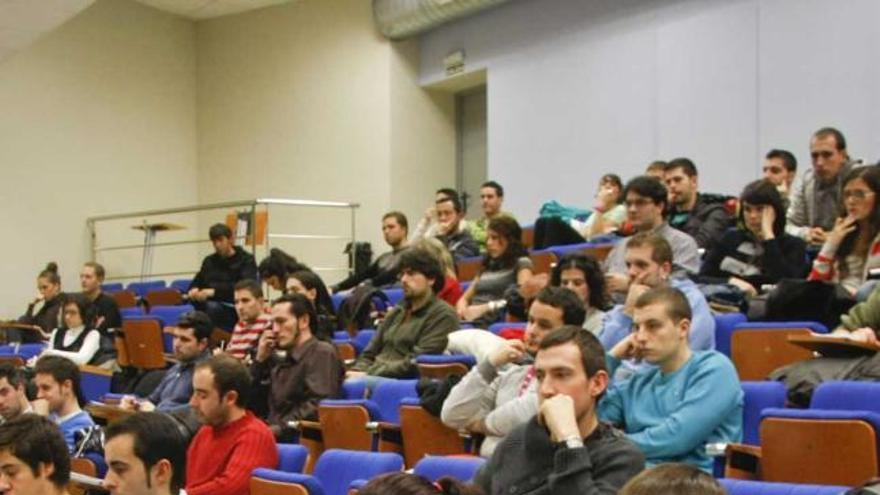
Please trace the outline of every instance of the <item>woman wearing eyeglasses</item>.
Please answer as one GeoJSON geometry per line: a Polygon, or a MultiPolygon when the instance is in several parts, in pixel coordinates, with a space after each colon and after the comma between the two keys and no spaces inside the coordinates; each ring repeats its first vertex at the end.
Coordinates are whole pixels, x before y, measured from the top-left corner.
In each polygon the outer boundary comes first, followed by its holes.
{"type": "Polygon", "coordinates": [[[842,194],[841,217],[837,218],[834,226],[828,234],[820,252],[813,264],[809,279],[836,282],[859,300],[867,296],[873,284],[865,284],[871,269],[880,269],[880,210],[877,203],[877,194],[880,190],[880,168],[873,166],[857,168],[849,172],[844,180],[842,194]]]}

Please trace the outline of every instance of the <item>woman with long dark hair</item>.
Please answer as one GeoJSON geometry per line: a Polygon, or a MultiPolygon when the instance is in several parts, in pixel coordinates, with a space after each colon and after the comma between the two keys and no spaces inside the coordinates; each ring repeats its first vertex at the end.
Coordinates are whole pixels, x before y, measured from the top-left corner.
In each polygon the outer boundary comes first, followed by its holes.
{"type": "Polygon", "coordinates": [[[783,198],[774,184],[765,179],[752,182],[745,187],[740,196],[740,204],[736,228],[727,231],[713,249],[707,253],[698,278],[699,282],[716,284],[729,283],[738,287],[745,293],[753,296],[760,292],[763,285],[776,283],[783,278],[802,278],[809,269],[805,254],[806,246],[804,240],[785,233],[786,211],[783,198]]]}
{"type": "Polygon", "coordinates": [[[314,305],[318,320],[315,325],[316,332],[315,336],[323,340],[331,341],[336,325],[336,316],[332,300],[322,279],[315,272],[308,270],[301,270],[288,274],[286,281],[286,292],[302,293],[314,305]]]}
{"type": "Polygon", "coordinates": [[[520,288],[533,274],[531,261],[521,241],[522,231],[518,223],[511,217],[502,216],[491,219],[487,231],[487,252],[483,260],[481,270],[468,289],[457,302],[456,309],[461,319],[473,322],[479,327],[499,320],[503,314],[502,310],[506,304],[505,299],[505,292],[511,288],[520,288]]]}
{"type": "Polygon", "coordinates": [[[563,256],[553,268],[550,281],[552,286],[567,288],[575,293],[583,301],[586,308],[586,316],[583,328],[598,336],[602,329],[603,320],[609,301],[605,285],[604,274],[598,262],[592,257],[578,253],[570,253],[563,256]]]}
{"type": "Polygon", "coordinates": [[[837,283],[853,296],[864,286],[870,270],[880,268],[880,210],[877,197],[880,192],[880,168],[873,166],[852,169],[844,179],[842,193],[841,217],[837,219],[813,265],[809,278],[813,280],[823,280],[837,283]]]}
{"type": "Polygon", "coordinates": [[[287,278],[292,273],[303,270],[309,270],[308,266],[301,263],[294,257],[279,248],[271,248],[268,256],[261,261],[258,266],[258,273],[262,281],[267,283],[272,289],[285,293],[287,290],[287,278]]]}
{"type": "Polygon", "coordinates": [[[35,326],[33,331],[11,329],[7,331],[8,341],[12,342],[33,343],[42,341],[50,332],[60,324],[60,315],[65,296],[61,289],[61,281],[58,271],[58,265],[54,262],[49,262],[45,268],[37,275],[37,283],[38,295],[28,306],[25,314],[19,318],[18,323],[35,326]]]}

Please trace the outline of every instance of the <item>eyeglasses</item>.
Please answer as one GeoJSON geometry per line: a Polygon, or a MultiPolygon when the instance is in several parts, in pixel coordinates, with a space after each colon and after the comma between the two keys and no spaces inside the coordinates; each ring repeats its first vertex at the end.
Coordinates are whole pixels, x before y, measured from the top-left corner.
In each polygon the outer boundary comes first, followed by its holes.
{"type": "Polygon", "coordinates": [[[864,200],[870,196],[875,194],[874,192],[861,190],[854,190],[850,191],[845,191],[842,193],[844,201],[850,199],[854,199],[860,201],[864,200]]]}
{"type": "Polygon", "coordinates": [[[646,198],[640,198],[633,200],[626,200],[625,205],[627,209],[635,207],[640,208],[654,202],[650,199],[646,198]]]}

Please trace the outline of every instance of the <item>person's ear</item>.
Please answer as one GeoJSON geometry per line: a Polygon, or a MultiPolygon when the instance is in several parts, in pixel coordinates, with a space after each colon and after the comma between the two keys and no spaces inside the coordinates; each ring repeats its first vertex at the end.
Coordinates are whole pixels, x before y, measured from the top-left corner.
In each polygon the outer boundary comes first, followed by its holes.
{"type": "Polygon", "coordinates": [[[166,484],[170,484],[173,474],[173,467],[168,459],[161,459],[151,467],[151,472],[147,475],[154,476],[155,484],[158,486],[163,486],[166,484]]]}
{"type": "Polygon", "coordinates": [[[237,401],[238,397],[238,392],[233,390],[227,392],[223,397],[223,401],[227,406],[231,407],[235,405],[237,401]]]}
{"type": "Polygon", "coordinates": [[[38,477],[43,479],[47,479],[54,474],[55,468],[53,463],[44,463],[40,462],[38,466],[38,477]]]}
{"type": "Polygon", "coordinates": [[[598,370],[593,376],[589,377],[588,382],[589,382],[588,391],[590,395],[594,400],[606,391],[609,383],[609,377],[607,371],[603,370],[598,370]]]}
{"type": "Polygon", "coordinates": [[[672,265],[671,263],[667,261],[668,262],[663,262],[660,266],[661,275],[662,275],[664,279],[668,278],[672,271],[672,265]]]}
{"type": "Polygon", "coordinates": [[[682,318],[677,324],[680,337],[687,342],[689,336],[689,332],[691,327],[691,320],[686,318],[682,318]]]}

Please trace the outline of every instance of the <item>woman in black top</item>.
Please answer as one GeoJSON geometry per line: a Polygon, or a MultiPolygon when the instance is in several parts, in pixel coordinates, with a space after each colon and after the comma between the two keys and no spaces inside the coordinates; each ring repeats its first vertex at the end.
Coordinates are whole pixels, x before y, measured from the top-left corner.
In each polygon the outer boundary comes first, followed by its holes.
{"type": "Polygon", "coordinates": [[[803,278],[809,269],[805,252],[805,241],[785,233],[786,218],[783,200],[776,187],[766,179],[749,183],[741,193],[737,227],[727,231],[720,241],[707,255],[702,266],[698,281],[705,283],[730,283],[740,288],[746,295],[753,296],[760,292],[763,284],[776,284],[781,278],[803,278]]]}
{"type": "Polygon", "coordinates": [[[58,271],[58,265],[54,262],[49,262],[44,270],[40,272],[37,278],[37,286],[39,294],[28,306],[26,313],[17,320],[21,323],[34,326],[34,331],[22,330],[9,330],[7,335],[10,342],[34,343],[42,341],[54,329],[60,325],[60,313],[65,297],[61,290],[61,281],[58,271]]]}
{"type": "Polygon", "coordinates": [[[330,341],[337,326],[336,316],[331,298],[325,284],[319,276],[310,270],[299,270],[288,275],[286,282],[287,292],[304,294],[310,302],[314,305],[318,318],[314,328],[316,332],[315,336],[323,340],[330,341]]]}

